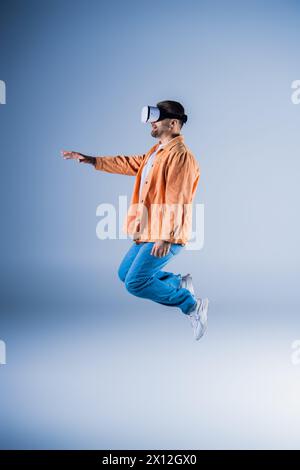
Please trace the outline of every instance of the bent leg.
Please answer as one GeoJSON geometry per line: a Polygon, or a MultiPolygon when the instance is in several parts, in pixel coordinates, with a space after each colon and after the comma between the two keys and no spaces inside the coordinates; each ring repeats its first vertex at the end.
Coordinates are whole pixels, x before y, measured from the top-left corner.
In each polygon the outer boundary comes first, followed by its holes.
{"type": "Polygon", "coordinates": [[[124,282],[129,269],[131,265],[138,253],[141,247],[142,246],[133,242],[120,264],[118,270],[118,276],[121,281],[124,282]]]}
{"type": "Polygon", "coordinates": [[[181,278],[182,278],[181,274],[175,274],[171,272],[165,271],[159,271],[154,275],[160,280],[168,283],[172,285],[177,289],[179,289],[181,282],[181,278]]]}
{"type": "Polygon", "coordinates": [[[168,272],[161,271],[161,268],[167,264],[173,257],[181,252],[182,246],[178,245],[172,244],[169,253],[163,257],[157,257],[150,254],[153,246],[154,242],[145,242],[135,257],[129,269],[125,280],[125,284],[128,291],[134,295],[139,297],[146,298],[161,304],[170,306],[179,307],[185,315],[190,312],[194,307],[196,303],[196,299],[189,290],[179,287],[181,276],[168,272]]]}

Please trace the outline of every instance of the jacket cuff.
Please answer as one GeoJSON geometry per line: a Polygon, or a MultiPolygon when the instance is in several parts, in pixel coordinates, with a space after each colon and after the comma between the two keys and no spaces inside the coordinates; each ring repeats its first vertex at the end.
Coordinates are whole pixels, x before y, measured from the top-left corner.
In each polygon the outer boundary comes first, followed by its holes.
{"type": "Polygon", "coordinates": [[[94,157],[96,158],[96,162],[94,166],[95,169],[98,170],[102,170],[103,166],[103,162],[101,157],[94,157]]]}

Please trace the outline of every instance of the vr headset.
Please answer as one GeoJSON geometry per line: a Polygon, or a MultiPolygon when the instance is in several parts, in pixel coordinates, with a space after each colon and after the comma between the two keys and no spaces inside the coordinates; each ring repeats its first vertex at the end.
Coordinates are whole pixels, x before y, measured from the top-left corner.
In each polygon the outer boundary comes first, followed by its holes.
{"type": "Polygon", "coordinates": [[[183,123],[187,123],[187,115],[185,114],[181,115],[173,113],[169,113],[158,107],[154,106],[145,106],[142,108],[141,117],[141,122],[145,123],[152,122],[157,122],[162,120],[166,118],[170,118],[179,119],[183,121],[183,123]]]}

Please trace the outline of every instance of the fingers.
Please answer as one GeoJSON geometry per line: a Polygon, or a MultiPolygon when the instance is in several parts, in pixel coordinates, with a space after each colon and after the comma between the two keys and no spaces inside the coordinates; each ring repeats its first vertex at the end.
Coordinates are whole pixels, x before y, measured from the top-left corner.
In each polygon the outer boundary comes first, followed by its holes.
{"type": "Polygon", "coordinates": [[[154,256],[160,258],[164,257],[166,254],[160,250],[156,250],[158,251],[155,251],[154,256]]]}
{"type": "Polygon", "coordinates": [[[158,246],[154,243],[150,254],[152,255],[160,258],[165,256],[169,253],[170,249],[170,245],[164,246],[158,246]]]}
{"type": "Polygon", "coordinates": [[[166,250],[165,248],[162,254],[162,257],[166,256],[169,252],[169,247],[166,248],[166,250]]]}
{"type": "Polygon", "coordinates": [[[63,151],[62,149],[61,154],[65,159],[73,158],[73,156],[74,152],[70,151],[63,151]]]}
{"type": "Polygon", "coordinates": [[[79,163],[82,160],[84,160],[84,158],[80,153],[72,151],[63,151],[62,149],[61,154],[64,159],[77,159],[79,163]]]}

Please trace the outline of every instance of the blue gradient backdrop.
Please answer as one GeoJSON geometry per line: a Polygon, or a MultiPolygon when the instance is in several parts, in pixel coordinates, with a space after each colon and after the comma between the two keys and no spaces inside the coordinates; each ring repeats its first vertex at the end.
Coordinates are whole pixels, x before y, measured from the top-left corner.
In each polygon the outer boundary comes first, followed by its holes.
{"type": "Polygon", "coordinates": [[[300,9],[298,1],[127,1],[5,1],[0,2],[0,79],[7,83],[7,104],[0,107],[1,197],[1,305],[0,338],[7,346],[7,364],[0,366],[0,447],[8,449],[96,449],[169,448],[178,449],[249,448],[299,448],[300,388],[300,367],[291,363],[291,343],[300,338],[299,297],[299,177],[300,173],[299,140],[300,107],[291,103],[291,82],[299,78],[300,9]],[[117,269],[132,240],[99,240],[96,235],[96,207],[102,202],[118,205],[118,195],[131,195],[134,178],[97,172],[90,166],[62,160],[60,149],[72,149],[93,155],[145,153],[154,143],[149,126],[140,123],[140,107],[165,99],[182,101],[190,118],[183,130],[186,142],[198,159],[202,172],[195,202],[205,204],[205,241],[202,251],[186,250],[167,267],[177,273],[192,272],[198,295],[208,295],[211,301],[208,334],[198,343],[193,341],[191,327],[180,311],[128,295],[117,276],[117,269]]]}

